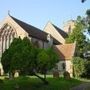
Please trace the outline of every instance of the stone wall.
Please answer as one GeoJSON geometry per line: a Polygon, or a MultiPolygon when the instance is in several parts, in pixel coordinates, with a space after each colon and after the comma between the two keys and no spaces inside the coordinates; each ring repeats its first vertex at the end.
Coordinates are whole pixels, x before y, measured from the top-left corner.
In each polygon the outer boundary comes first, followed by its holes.
{"type": "Polygon", "coordinates": [[[68,71],[69,72],[71,77],[72,77],[73,72],[71,60],[64,60],[66,61],[62,60],[64,61],[59,61],[59,63],[57,63],[58,69],[60,73],[61,74],[62,74],[66,71],[68,71]],[[65,69],[64,67],[65,64],[65,69]]]}

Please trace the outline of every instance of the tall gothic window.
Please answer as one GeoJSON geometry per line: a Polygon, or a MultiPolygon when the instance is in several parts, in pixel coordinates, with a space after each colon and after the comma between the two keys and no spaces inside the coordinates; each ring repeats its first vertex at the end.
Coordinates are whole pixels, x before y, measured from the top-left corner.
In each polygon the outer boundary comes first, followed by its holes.
{"type": "Polygon", "coordinates": [[[0,38],[3,38],[1,40],[3,41],[0,41],[2,44],[2,46],[1,45],[0,47],[2,47],[2,53],[1,51],[2,54],[5,50],[6,49],[7,49],[15,36],[16,33],[14,29],[8,24],[4,24],[2,28],[0,30],[0,38]]]}
{"type": "Polygon", "coordinates": [[[64,71],[66,68],[66,64],[64,63],[62,63],[62,67],[64,71]]]}

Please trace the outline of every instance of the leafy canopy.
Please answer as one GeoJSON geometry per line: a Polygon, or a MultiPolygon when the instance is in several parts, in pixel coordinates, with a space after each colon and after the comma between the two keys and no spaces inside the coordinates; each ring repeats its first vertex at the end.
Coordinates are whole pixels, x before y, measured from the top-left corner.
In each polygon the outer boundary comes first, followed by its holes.
{"type": "Polygon", "coordinates": [[[1,61],[2,62],[5,73],[10,72],[14,72],[12,71],[18,70],[22,73],[28,74],[39,73],[37,72],[44,73],[44,75],[47,71],[48,70],[52,69],[58,61],[58,57],[55,52],[54,52],[52,48],[45,49],[41,49],[36,47],[32,44],[28,38],[24,38],[23,40],[19,37],[20,38],[15,38],[8,49],[4,52],[2,56],[1,61]]]}

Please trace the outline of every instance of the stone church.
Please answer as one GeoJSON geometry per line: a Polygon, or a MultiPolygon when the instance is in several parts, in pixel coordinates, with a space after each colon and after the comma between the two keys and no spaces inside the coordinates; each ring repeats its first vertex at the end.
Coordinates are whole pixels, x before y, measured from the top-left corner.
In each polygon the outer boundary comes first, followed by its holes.
{"type": "MultiPolygon", "coordinates": [[[[31,42],[38,45],[39,48],[47,48],[51,46],[53,46],[55,50],[60,57],[60,60],[58,64],[57,65],[59,72],[62,73],[65,71],[68,71],[72,77],[72,67],[71,60],[74,55],[75,50],[75,46],[74,42],[73,44],[65,44],[65,38],[69,37],[68,36],[67,32],[64,31],[59,28],[55,25],[50,22],[47,23],[44,29],[45,30],[41,30],[36,27],[35,27],[20,20],[10,15],[8,15],[0,24],[0,59],[1,57],[3,52],[7,49],[8,49],[14,38],[22,37],[21,38],[23,39],[24,37],[28,37],[31,42]]],[[[2,76],[3,73],[3,67],[1,63],[0,64],[0,70],[2,76]]]]}

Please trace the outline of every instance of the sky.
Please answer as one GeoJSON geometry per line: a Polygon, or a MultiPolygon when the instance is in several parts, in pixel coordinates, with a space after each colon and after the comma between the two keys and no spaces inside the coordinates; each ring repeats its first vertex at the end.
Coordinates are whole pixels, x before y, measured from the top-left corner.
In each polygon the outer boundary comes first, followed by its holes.
{"type": "Polygon", "coordinates": [[[80,15],[81,16],[85,16],[85,13],[87,9],[90,9],[90,0],[86,0],[85,3],[81,3],[81,0],[0,0],[0,21],[2,21],[8,14],[8,10],[10,11],[10,15],[28,23],[43,30],[43,29],[47,23],[49,21],[61,28],[63,29],[63,27],[64,23],[68,21],[68,20],[75,19],[76,19],[76,17],[80,15]]]}

